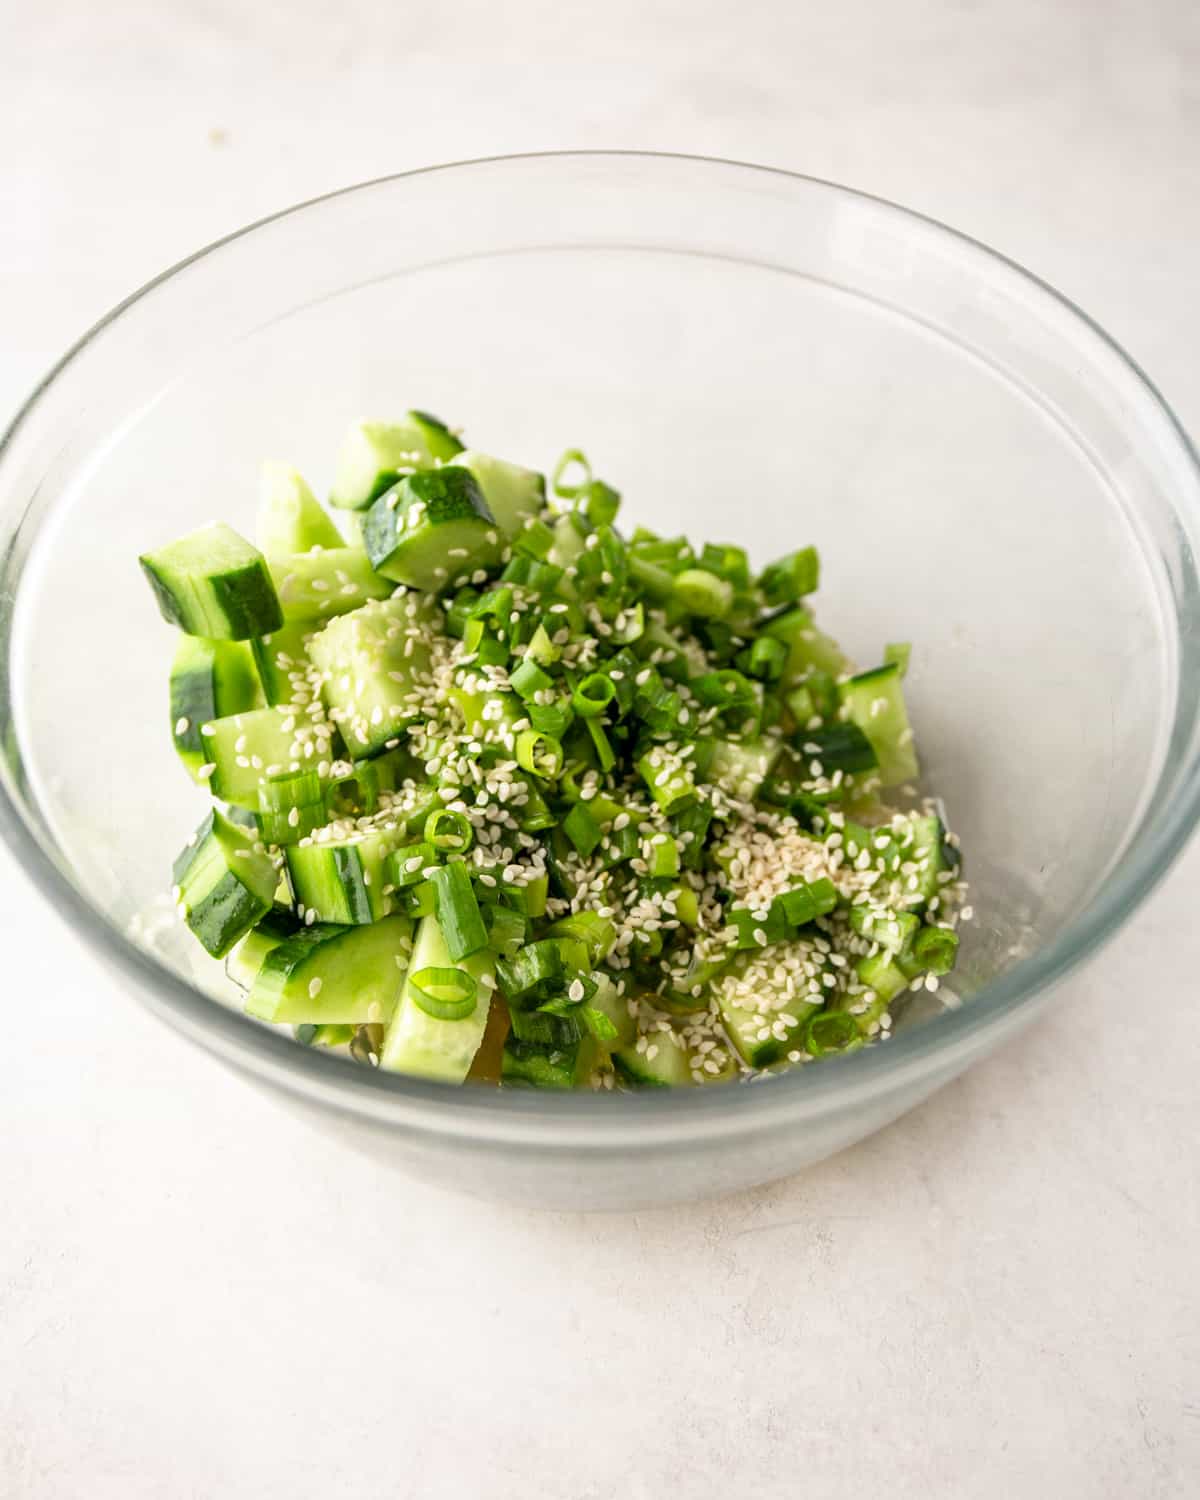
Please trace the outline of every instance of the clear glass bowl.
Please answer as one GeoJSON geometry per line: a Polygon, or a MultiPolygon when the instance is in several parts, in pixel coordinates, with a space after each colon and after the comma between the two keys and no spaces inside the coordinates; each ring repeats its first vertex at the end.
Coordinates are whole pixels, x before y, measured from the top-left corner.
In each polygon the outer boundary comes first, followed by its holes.
{"type": "Polygon", "coordinates": [[[4,833],[33,879],[144,1001],[193,1041],[376,1152],[446,1184],[526,1202],[584,1207],[634,1205],[713,1193],[782,1176],[881,1127],[1028,1022],[1061,977],[1114,933],[1177,853],[1198,815],[1200,474],[1190,442],[1148,380],[1085,315],[1011,263],[936,223],[840,187],[769,170],[690,158],[605,153],[534,156],[455,165],[367,184],[280,214],[202,252],[139,292],[88,335],[33,395],[0,450],[4,833]],[[375,1072],[300,1046],[240,1015],[218,976],[172,926],[131,939],[130,920],[161,903],[173,855],[202,812],[168,745],[164,677],[173,645],[136,570],[137,552],[214,517],[250,528],[259,459],[285,457],[323,487],[346,423],[414,403],[466,425],[472,444],[545,467],[566,444],[582,444],[625,493],[627,512],[654,527],[752,543],[757,559],[814,540],[823,554],[822,622],[868,664],[889,639],[915,642],[910,697],[928,786],[943,795],[965,847],[975,910],[955,984],[965,1003],[952,1013],[913,1012],[889,1044],[757,1084],[638,1096],[561,1096],[443,1087],[375,1072]]]}

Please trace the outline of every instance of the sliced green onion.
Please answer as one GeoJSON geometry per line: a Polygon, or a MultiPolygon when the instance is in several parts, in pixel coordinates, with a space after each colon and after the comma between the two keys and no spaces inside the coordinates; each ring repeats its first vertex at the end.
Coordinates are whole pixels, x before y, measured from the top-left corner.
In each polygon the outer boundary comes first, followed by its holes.
{"type": "Polygon", "coordinates": [[[788,656],[787,647],[778,639],[768,636],[759,636],[743,654],[746,659],[746,670],[750,675],[763,681],[775,681],[781,676],[788,656]]]}
{"type": "Polygon", "coordinates": [[[433,915],[435,910],[435,899],[432,879],[422,878],[419,882],[400,892],[401,905],[404,912],[415,920],[427,916],[433,915]]]}
{"type": "Polygon", "coordinates": [[[636,767],[658,807],[669,816],[678,812],[696,799],[696,791],[691,772],[685,763],[664,762],[656,751],[650,751],[636,762],[636,767]]]}
{"type": "Polygon", "coordinates": [[[594,526],[598,527],[611,525],[619,510],[621,499],[620,493],[601,480],[593,480],[585,489],[582,498],[588,516],[594,526]]]}
{"type": "Polygon", "coordinates": [[[778,906],[787,925],[794,928],[803,926],[835,909],[838,899],[837,890],[828,878],[821,877],[811,882],[804,882],[776,896],[771,906],[778,906]]]}
{"type": "Polygon", "coordinates": [[[550,929],[551,935],[574,937],[585,944],[591,965],[597,965],[607,957],[616,939],[616,927],[612,921],[593,912],[585,911],[560,919],[550,929]]]}
{"type": "Polygon", "coordinates": [[[531,703],[527,705],[525,716],[529,719],[533,729],[554,740],[561,741],[575,719],[574,709],[568,699],[562,697],[554,703],[538,705],[531,703]]]}
{"type": "Polygon", "coordinates": [[[429,878],[433,886],[436,917],[451,958],[458,961],[486,947],[488,943],[487,929],[482,917],[466,865],[456,862],[434,869],[429,878]]]}
{"type": "Polygon", "coordinates": [[[425,879],[424,870],[439,863],[438,851],[429,843],[422,842],[401,847],[392,854],[389,861],[389,879],[399,890],[417,885],[425,879]]]}
{"type": "Polygon", "coordinates": [[[922,969],[939,976],[949,973],[955,964],[959,942],[958,934],[950,929],[934,926],[925,926],[920,929],[913,940],[911,952],[913,961],[922,969]]]}
{"type": "Polygon", "coordinates": [[[804,596],[816,591],[819,584],[819,556],[815,548],[810,546],[793,552],[769,565],[759,577],[758,583],[768,608],[794,603],[804,596]]]}
{"type": "Polygon", "coordinates": [[[884,664],[895,664],[898,668],[900,677],[903,679],[907,674],[910,662],[912,648],[911,643],[889,643],[884,647],[883,658],[884,664]]]}
{"type": "Polygon", "coordinates": [[[563,830],[579,854],[586,859],[595,851],[602,839],[602,830],[589,811],[586,803],[581,801],[573,806],[561,825],[563,830]]]}
{"type": "Polygon", "coordinates": [[[675,839],[668,835],[655,834],[647,846],[644,854],[651,877],[657,878],[678,876],[680,869],[680,855],[679,846],[675,839]]]}
{"type": "Polygon", "coordinates": [[[522,769],[542,779],[552,779],[558,775],[563,766],[563,746],[555,736],[533,729],[520,732],[516,741],[516,758],[522,769]]]}
{"type": "Polygon", "coordinates": [[[529,517],[524,526],[514,539],[512,544],[514,551],[542,561],[546,558],[553,546],[554,534],[551,528],[539,518],[529,517]]]}
{"type": "Polygon", "coordinates": [[[674,593],[688,613],[708,619],[719,620],[728,614],[733,603],[734,589],[730,582],[704,569],[687,569],[674,579],[674,593]]]}
{"type": "Polygon", "coordinates": [[[526,660],[533,660],[543,667],[554,664],[561,658],[561,649],[554,644],[544,624],[539,623],[529,642],[526,653],[526,660]]]}
{"type": "Polygon", "coordinates": [[[608,675],[602,672],[593,672],[579,681],[572,692],[572,704],[576,712],[582,717],[589,717],[603,713],[616,695],[616,686],[608,675]]]}
{"type": "Polygon", "coordinates": [[[492,905],[484,909],[488,935],[488,948],[500,954],[514,954],[526,944],[529,932],[529,922],[524,913],[509,906],[492,905]]]}
{"type": "Polygon", "coordinates": [[[554,689],[554,680],[538,665],[537,661],[527,655],[516,668],[509,673],[509,681],[512,688],[523,700],[530,701],[537,693],[554,689]]]}
{"type": "Polygon", "coordinates": [[[548,1047],[567,1048],[578,1042],[586,1029],[583,1017],[574,1013],[575,1007],[566,1013],[541,1007],[535,1010],[514,1009],[511,1013],[511,1031],[520,1041],[548,1047]]]}
{"type": "Polygon", "coordinates": [[[435,1019],[456,1021],[468,1018],[476,1009],[478,989],[474,976],[464,970],[446,967],[430,966],[409,976],[409,988],[413,999],[420,1009],[435,1019]]]}
{"type": "Polygon", "coordinates": [[[919,925],[919,919],[914,913],[883,910],[862,903],[850,906],[848,918],[853,931],[886,949],[889,953],[900,954],[910,947],[919,925]]]}
{"type": "Polygon", "coordinates": [[[604,1012],[594,1007],[584,1005],[580,1012],[582,1020],[593,1037],[604,1044],[617,1038],[618,1032],[616,1025],[604,1012]]]}
{"type": "Polygon", "coordinates": [[[850,1051],[862,1046],[863,1042],[855,1018],[843,1011],[824,1011],[815,1015],[809,1020],[804,1037],[805,1050],[815,1057],[850,1051]]]}
{"type": "Polygon", "coordinates": [[[573,499],[580,495],[593,478],[590,464],[583,452],[578,449],[568,449],[563,452],[552,472],[551,479],[553,491],[558,497],[573,499]],[[574,467],[582,470],[583,478],[577,483],[564,483],[564,475],[574,467]]]}
{"type": "Polygon", "coordinates": [[[749,559],[745,549],[735,545],[706,543],[699,557],[700,567],[727,581],[736,588],[748,588],[750,583],[749,559]]]}
{"type": "Polygon", "coordinates": [[[446,852],[463,853],[470,847],[474,839],[474,830],[468,818],[463,813],[440,807],[429,814],[423,826],[423,840],[437,850],[446,852]]]}
{"type": "Polygon", "coordinates": [[[592,717],[584,720],[595,750],[598,764],[601,771],[606,773],[612,769],[616,762],[616,757],[604,728],[599,719],[592,717]]]}

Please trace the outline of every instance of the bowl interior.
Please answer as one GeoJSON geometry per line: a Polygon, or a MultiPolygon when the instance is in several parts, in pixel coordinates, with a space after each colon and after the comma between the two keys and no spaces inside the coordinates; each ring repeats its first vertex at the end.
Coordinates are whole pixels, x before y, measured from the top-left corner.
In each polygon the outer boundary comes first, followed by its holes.
{"type": "MultiPolygon", "coordinates": [[[[293,461],[323,494],[343,428],[355,417],[424,406],[465,427],[470,444],[542,468],[576,444],[623,493],[628,522],[748,545],[756,561],[813,541],[824,561],[818,618],[866,667],[891,640],[914,643],[908,693],[928,790],[941,795],[965,849],[974,907],[957,988],[969,995],[1058,936],[1116,869],[1151,799],[1175,729],[1178,668],[1169,568],[1157,535],[1171,484],[1147,434],[1129,428],[1106,345],[1009,267],[919,219],[821,185],[693,163],[650,172],[620,158],[522,167],[497,181],[481,167],[394,181],[310,207],[216,250],[138,301],[68,369],[22,477],[18,591],[8,665],[18,754],[27,798],[53,836],[59,866],[119,928],[163,903],[172,859],[205,808],[170,751],[165,687],[173,641],[137,571],[136,554],[212,518],[252,532],[257,464],[265,457],[293,461]]],[[[152,941],[168,962],[222,996],[221,974],[166,924],[152,941]]]]}

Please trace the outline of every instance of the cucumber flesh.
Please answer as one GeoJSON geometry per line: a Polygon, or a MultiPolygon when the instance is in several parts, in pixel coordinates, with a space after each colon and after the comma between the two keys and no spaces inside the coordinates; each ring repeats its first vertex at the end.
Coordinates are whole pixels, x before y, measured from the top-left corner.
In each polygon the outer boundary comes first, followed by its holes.
{"type": "Polygon", "coordinates": [[[637,1086],[660,1087],[681,1087],[693,1084],[692,1071],[686,1047],[673,1030],[656,1030],[646,1034],[644,1050],[632,1045],[614,1051],[613,1061],[620,1075],[637,1086]]]}
{"type": "Polygon", "coordinates": [[[410,970],[394,1016],[386,1032],[380,1065],[387,1069],[452,1083],[460,1083],[465,1079],[482,1040],[496,983],[494,957],[486,948],[455,964],[452,960],[436,916],[430,914],[422,919],[413,950],[410,970]],[[476,980],[477,998],[474,1012],[460,1020],[443,1020],[427,1014],[413,998],[411,976],[429,967],[463,969],[476,980]]]}
{"type": "Polygon", "coordinates": [[[276,904],[261,920],[231,951],[226,960],[226,974],[245,991],[250,988],[267,954],[296,933],[301,925],[290,907],[276,904]]]}
{"type": "Polygon", "coordinates": [[[390,900],[384,896],[385,862],[402,837],[400,830],[376,830],[345,839],[293,844],[286,847],[286,861],[298,908],[316,913],[316,922],[353,925],[373,923],[389,912],[390,900]]]}
{"type": "Polygon", "coordinates": [[[262,701],[251,651],[243,642],[215,641],[184,635],[180,639],[170,672],[170,713],[173,741],[177,752],[194,781],[201,782],[200,769],[207,759],[200,726],[212,719],[252,709],[262,701]]]}
{"type": "Polygon", "coordinates": [[[213,640],[243,640],[270,632],[282,623],[282,610],[263,554],[228,526],[213,523],[138,559],[154,592],[163,617],[187,633],[213,640]]]}
{"type": "Polygon", "coordinates": [[[312,639],[307,650],[322,675],[322,694],[331,720],[338,725],[353,758],[365,759],[384,751],[422,711],[423,701],[432,691],[431,668],[434,636],[440,631],[441,613],[433,603],[417,595],[406,595],[372,603],[331,623],[312,639]]]}
{"type": "Polygon", "coordinates": [[[394,591],[394,584],[376,573],[363,549],[341,545],[331,549],[271,557],[269,564],[285,620],[316,622],[333,618],[358,609],[369,600],[388,598],[394,591]]]}
{"type": "Polygon", "coordinates": [[[334,507],[352,510],[364,510],[403,473],[450,460],[463,446],[440,420],[422,412],[410,411],[401,422],[392,424],[367,421],[357,422],[346,435],[339,456],[330,502],[334,507]]]}
{"type": "Polygon", "coordinates": [[[224,957],[272,908],[278,877],[273,861],[253,833],[227,819],[214,809],[176,860],[173,872],[177,905],[189,929],[214,958],[224,957]]]}
{"type": "Polygon", "coordinates": [[[839,684],[837,693],[851,721],[859,727],[870,743],[879,761],[878,772],[880,783],[885,788],[916,780],[919,775],[919,768],[902,687],[900,667],[894,663],[855,676],[839,684]]]}
{"type": "Polygon", "coordinates": [[[274,1023],[351,1024],[386,1022],[394,1010],[411,949],[411,924],[406,915],[397,913],[365,926],[346,927],[320,924],[306,927],[268,952],[253,982],[246,1005],[247,1013],[274,1023]]]}
{"type": "Polygon", "coordinates": [[[492,516],[502,532],[511,540],[520,533],[529,517],[539,515],[545,505],[545,477],[540,473],[468,448],[455,457],[454,465],[469,471],[477,481],[492,516]]]}
{"type": "Polygon", "coordinates": [[[459,579],[465,580],[477,569],[497,566],[501,555],[501,535],[476,479],[467,469],[452,466],[414,473],[402,479],[372,504],[363,527],[364,544],[373,567],[386,577],[425,591],[440,591],[459,579]]]}
{"type": "Polygon", "coordinates": [[[344,546],[342,536],[298,471],[285,464],[269,461],[261,466],[256,535],[260,549],[268,558],[306,552],[313,548],[336,549],[344,546]]]}
{"type": "MultiPolygon", "coordinates": [[[[271,706],[288,705],[307,706],[314,694],[308,677],[313,666],[306,647],[316,628],[314,622],[306,621],[287,622],[269,635],[252,639],[250,646],[266,703],[271,706]]],[[[220,714],[210,714],[209,718],[221,717],[238,710],[229,707],[220,714]]]]}

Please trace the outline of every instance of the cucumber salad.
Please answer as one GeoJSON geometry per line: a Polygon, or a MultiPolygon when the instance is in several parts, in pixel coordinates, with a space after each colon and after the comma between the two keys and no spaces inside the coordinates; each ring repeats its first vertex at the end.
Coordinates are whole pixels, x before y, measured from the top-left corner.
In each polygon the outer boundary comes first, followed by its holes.
{"type": "Polygon", "coordinates": [[[372,1066],[458,1084],[469,1078],[535,1088],[686,1086],[769,1075],[888,1038],[894,1010],[911,989],[935,990],[955,961],[965,896],[956,841],[935,804],[917,799],[918,764],[903,694],[909,647],[884,646],[880,664],[860,672],[813,620],[819,555],[806,545],[755,572],[744,547],[617,526],[620,496],[572,449],[551,476],[468,448],[438,419],[414,410],[397,422],[356,424],[341,449],[329,503],[346,517],[344,534],[294,469],[265,465],[255,546],[224,524],[210,524],[139,559],[164,618],[181,632],[169,679],[174,750],[211,805],[174,865],[173,901],[192,934],[244,990],[247,1013],[372,1066]]]}

